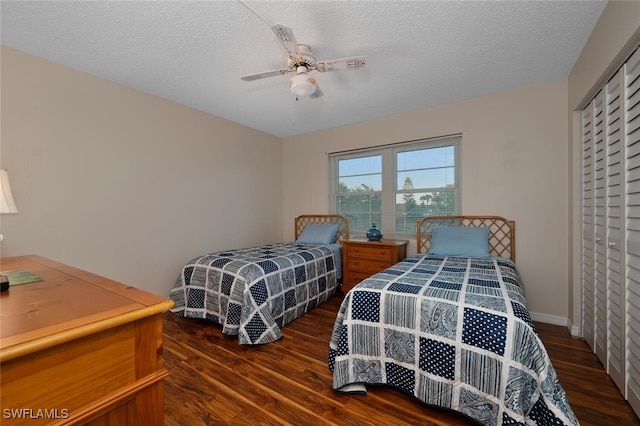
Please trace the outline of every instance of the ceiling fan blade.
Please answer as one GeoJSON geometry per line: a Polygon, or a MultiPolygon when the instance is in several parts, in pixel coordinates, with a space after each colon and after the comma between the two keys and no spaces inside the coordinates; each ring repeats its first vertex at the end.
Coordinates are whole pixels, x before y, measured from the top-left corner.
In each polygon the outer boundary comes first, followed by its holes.
{"type": "Polygon", "coordinates": [[[362,69],[366,68],[367,64],[366,57],[362,56],[357,57],[339,59],[322,61],[321,61],[316,64],[316,69],[321,72],[341,70],[349,70],[362,69]]]}
{"type": "Polygon", "coordinates": [[[289,72],[291,72],[291,70],[282,69],[280,70],[275,70],[254,74],[241,77],[241,80],[246,81],[252,81],[279,75],[283,75],[289,72]]]}
{"type": "Polygon", "coordinates": [[[319,86],[319,85],[316,84],[316,89],[310,96],[311,99],[314,99],[319,98],[323,96],[323,93],[319,86]]]}
{"type": "Polygon", "coordinates": [[[288,56],[298,61],[293,62],[298,62],[301,58],[301,54],[298,47],[298,44],[293,33],[291,29],[285,26],[278,24],[276,24],[271,26],[273,32],[278,38],[287,52],[288,56]]]}

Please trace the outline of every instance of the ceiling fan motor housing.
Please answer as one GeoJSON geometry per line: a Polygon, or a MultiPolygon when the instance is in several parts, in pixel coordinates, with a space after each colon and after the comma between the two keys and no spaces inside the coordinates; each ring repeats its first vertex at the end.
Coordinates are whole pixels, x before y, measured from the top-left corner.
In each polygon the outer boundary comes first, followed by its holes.
{"type": "Polygon", "coordinates": [[[300,57],[289,56],[288,63],[288,67],[293,70],[296,70],[300,66],[304,66],[310,70],[314,69],[316,65],[316,59],[309,46],[302,44],[298,44],[298,49],[300,53],[300,57]]]}

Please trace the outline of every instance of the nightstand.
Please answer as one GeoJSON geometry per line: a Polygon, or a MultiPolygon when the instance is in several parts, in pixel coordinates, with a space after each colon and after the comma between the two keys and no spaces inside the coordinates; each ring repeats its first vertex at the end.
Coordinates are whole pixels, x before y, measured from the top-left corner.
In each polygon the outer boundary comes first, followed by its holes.
{"type": "Polygon", "coordinates": [[[397,263],[406,257],[406,249],[408,244],[408,240],[392,240],[384,239],[380,241],[369,241],[366,239],[351,239],[343,241],[343,278],[342,291],[347,292],[354,286],[364,279],[397,263]]]}

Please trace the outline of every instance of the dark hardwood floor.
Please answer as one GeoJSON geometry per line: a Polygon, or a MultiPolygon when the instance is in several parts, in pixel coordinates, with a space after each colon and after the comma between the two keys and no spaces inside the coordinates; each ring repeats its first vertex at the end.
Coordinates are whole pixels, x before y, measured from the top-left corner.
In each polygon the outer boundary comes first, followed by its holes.
{"type": "MultiPolygon", "coordinates": [[[[329,301],[285,327],[283,339],[267,345],[247,346],[238,344],[237,339],[223,335],[217,325],[198,320],[180,318],[170,313],[164,313],[164,360],[170,375],[165,380],[165,425],[330,425],[474,425],[471,421],[455,413],[427,406],[396,390],[382,386],[368,387],[367,395],[347,395],[334,393],[331,389],[332,375],[327,366],[328,345],[335,317],[342,297],[338,294],[329,301]]],[[[610,425],[640,425],[640,421],[604,371],[601,364],[583,340],[571,337],[565,327],[535,323],[581,425],[605,426],[610,425]]]]}

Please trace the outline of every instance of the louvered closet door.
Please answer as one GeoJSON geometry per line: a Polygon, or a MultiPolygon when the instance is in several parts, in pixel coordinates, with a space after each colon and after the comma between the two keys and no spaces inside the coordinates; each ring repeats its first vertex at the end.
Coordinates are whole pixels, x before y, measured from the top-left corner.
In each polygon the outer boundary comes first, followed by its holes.
{"type": "Polygon", "coordinates": [[[582,116],[583,228],[582,260],[583,302],[583,336],[606,366],[607,371],[637,414],[640,415],[640,49],[637,49],[584,111],[582,116]]]}
{"type": "Polygon", "coordinates": [[[640,413],[640,50],[636,50],[625,66],[625,102],[625,121],[626,167],[626,267],[627,280],[626,287],[626,355],[627,359],[626,368],[626,397],[636,413],[640,413]]]}
{"type": "Polygon", "coordinates": [[[621,390],[625,389],[624,374],[625,363],[624,286],[624,155],[623,130],[623,71],[622,68],[606,86],[606,104],[605,109],[607,157],[606,164],[607,175],[606,179],[607,189],[606,213],[607,227],[607,282],[605,302],[607,309],[607,339],[603,342],[607,348],[606,366],[611,377],[621,390]]]}
{"type": "Polygon", "coordinates": [[[594,267],[593,263],[594,255],[594,242],[593,185],[593,165],[594,161],[593,134],[593,102],[582,113],[582,326],[582,336],[589,345],[594,349],[594,267]]]}
{"type": "Polygon", "coordinates": [[[607,174],[606,163],[607,157],[605,135],[605,94],[603,90],[593,100],[594,157],[594,239],[595,243],[594,262],[594,314],[595,344],[594,351],[605,367],[607,363],[607,249],[607,218],[606,199],[607,189],[606,178],[607,174]]]}

